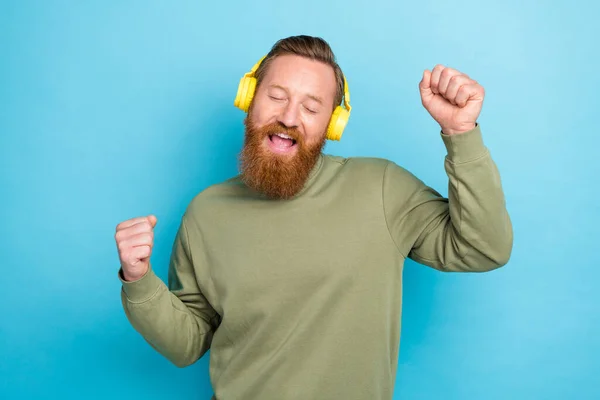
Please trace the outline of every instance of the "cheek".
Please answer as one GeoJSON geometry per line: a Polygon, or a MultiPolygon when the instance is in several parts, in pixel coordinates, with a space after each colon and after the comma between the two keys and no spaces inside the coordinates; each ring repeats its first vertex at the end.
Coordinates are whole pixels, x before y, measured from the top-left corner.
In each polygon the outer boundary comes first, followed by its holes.
{"type": "Polygon", "coordinates": [[[325,119],[318,118],[320,119],[313,121],[306,126],[307,135],[309,142],[314,143],[321,141],[325,137],[326,133],[329,123],[329,118],[325,119]]]}
{"type": "Polygon", "coordinates": [[[273,121],[272,120],[275,118],[275,111],[263,102],[257,100],[252,106],[250,111],[253,121],[257,124],[261,126],[273,121]]]}

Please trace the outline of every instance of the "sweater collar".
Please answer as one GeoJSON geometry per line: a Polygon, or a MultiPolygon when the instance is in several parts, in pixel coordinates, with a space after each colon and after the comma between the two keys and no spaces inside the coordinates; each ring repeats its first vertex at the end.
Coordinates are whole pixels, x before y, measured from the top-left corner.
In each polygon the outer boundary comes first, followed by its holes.
{"type": "Polygon", "coordinates": [[[323,153],[320,153],[316,162],[309,174],[303,187],[294,197],[295,198],[299,197],[304,194],[307,189],[312,185],[321,169],[323,165],[324,161],[324,157],[323,153]]]}

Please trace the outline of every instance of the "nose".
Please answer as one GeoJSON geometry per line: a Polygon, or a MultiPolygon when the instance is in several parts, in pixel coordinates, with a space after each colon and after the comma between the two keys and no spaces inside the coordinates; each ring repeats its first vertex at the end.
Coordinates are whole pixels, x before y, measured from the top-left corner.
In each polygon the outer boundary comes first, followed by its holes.
{"type": "Polygon", "coordinates": [[[278,122],[289,128],[297,128],[299,124],[298,118],[299,118],[297,107],[292,101],[289,101],[284,108],[282,108],[280,113],[278,117],[278,122]]]}

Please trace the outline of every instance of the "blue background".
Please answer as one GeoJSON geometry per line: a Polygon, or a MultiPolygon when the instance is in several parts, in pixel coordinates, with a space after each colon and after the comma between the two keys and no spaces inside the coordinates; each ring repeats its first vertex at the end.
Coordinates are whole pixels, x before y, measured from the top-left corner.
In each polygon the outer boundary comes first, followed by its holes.
{"type": "Polygon", "coordinates": [[[446,195],[445,152],[436,124],[421,106],[417,87],[423,70],[441,62],[467,73],[484,85],[487,94],[480,121],[485,141],[500,169],[515,233],[514,251],[508,266],[486,274],[444,274],[411,262],[406,266],[403,325],[395,399],[600,399],[600,292],[597,288],[600,272],[596,257],[600,218],[597,150],[598,138],[598,3],[565,1],[480,1],[253,1],[205,2],[195,1],[0,1],[0,10],[0,399],[78,398],[121,399],[209,398],[212,392],[208,378],[208,355],[189,368],[177,369],[148,346],[126,321],[119,299],[118,260],[113,234],[118,221],[154,212],[158,217],[153,265],[164,280],[172,242],[183,210],[196,193],[237,173],[236,156],[242,144],[244,114],[232,106],[239,79],[279,38],[302,33],[321,36],[330,42],[349,81],[354,109],[342,142],[328,143],[326,153],[384,157],[394,160],[446,195]]]}

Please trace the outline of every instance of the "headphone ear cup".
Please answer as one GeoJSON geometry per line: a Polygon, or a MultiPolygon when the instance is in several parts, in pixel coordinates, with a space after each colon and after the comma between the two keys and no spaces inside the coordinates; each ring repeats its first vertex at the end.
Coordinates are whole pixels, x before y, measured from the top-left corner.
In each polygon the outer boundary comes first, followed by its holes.
{"type": "Polygon", "coordinates": [[[340,141],[341,137],[349,119],[349,111],[340,106],[337,106],[332,115],[330,121],[327,132],[327,139],[331,140],[340,141]]]}
{"type": "Polygon", "coordinates": [[[252,77],[247,77],[245,76],[241,78],[240,83],[238,87],[238,91],[234,103],[234,105],[239,108],[245,112],[247,112],[253,99],[256,86],[256,78],[252,77]]]}

